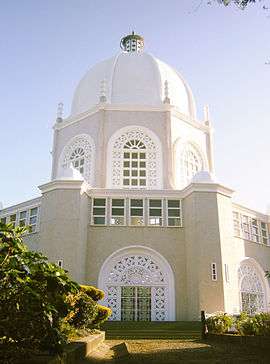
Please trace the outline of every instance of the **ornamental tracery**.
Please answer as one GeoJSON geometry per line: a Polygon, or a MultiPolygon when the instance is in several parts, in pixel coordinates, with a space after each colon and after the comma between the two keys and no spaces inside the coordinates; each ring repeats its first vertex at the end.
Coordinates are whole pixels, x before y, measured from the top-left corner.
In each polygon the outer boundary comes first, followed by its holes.
{"type": "Polygon", "coordinates": [[[188,143],[184,148],[182,152],[181,159],[182,171],[186,186],[190,181],[195,174],[203,169],[203,161],[202,157],[198,151],[191,145],[193,144],[188,143]]]}
{"type": "Polygon", "coordinates": [[[81,134],[71,139],[69,143],[65,146],[60,159],[60,168],[63,169],[69,168],[71,165],[80,172],[86,181],[91,185],[93,177],[94,151],[94,144],[90,136],[85,134],[81,134]]]}
{"type": "Polygon", "coordinates": [[[147,286],[151,287],[152,305],[151,309],[152,313],[152,319],[156,321],[163,321],[168,319],[168,289],[166,280],[163,272],[154,260],[149,255],[138,255],[134,254],[134,255],[125,256],[116,261],[108,272],[106,281],[107,301],[107,305],[111,308],[113,313],[110,320],[119,320],[121,317],[121,287],[130,286],[147,286]]]}
{"type": "Polygon", "coordinates": [[[240,267],[238,272],[238,276],[240,292],[241,310],[252,314],[263,311],[265,307],[265,294],[262,282],[255,268],[250,264],[243,263],[240,267]]]}
{"type": "Polygon", "coordinates": [[[162,183],[160,166],[161,162],[160,147],[156,141],[154,142],[153,138],[148,135],[147,132],[139,128],[127,130],[113,141],[112,149],[109,153],[109,158],[111,158],[110,184],[112,188],[147,188],[151,189],[160,188],[162,183]]]}

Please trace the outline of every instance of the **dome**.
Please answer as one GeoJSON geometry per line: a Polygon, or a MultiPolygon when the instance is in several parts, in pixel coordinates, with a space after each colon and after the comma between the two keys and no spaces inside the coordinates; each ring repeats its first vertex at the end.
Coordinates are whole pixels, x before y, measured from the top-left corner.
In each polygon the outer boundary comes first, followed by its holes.
{"type": "Polygon", "coordinates": [[[86,74],[79,83],[75,92],[72,105],[71,115],[77,115],[90,109],[95,105],[99,103],[101,95],[108,104],[142,105],[153,107],[160,107],[164,102],[167,95],[170,100],[170,104],[176,107],[180,112],[191,117],[195,117],[195,106],[193,96],[189,87],[178,72],[168,65],[140,49],[140,51],[124,51],[111,58],[101,62],[92,67],[86,74]],[[166,94],[165,87],[166,82],[168,89],[168,95],[166,94]]]}

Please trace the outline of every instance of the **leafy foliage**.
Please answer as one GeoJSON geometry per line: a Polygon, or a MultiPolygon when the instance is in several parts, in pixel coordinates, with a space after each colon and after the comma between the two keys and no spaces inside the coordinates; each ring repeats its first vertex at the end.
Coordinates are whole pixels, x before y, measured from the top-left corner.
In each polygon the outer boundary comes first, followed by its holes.
{"type": "Polygon", "coordinates": [[[98,311],[97,315],[94,320],[93,323],[94,326],[97,327],[98,327],[110,317],[112,313],[111,309],[105,306],[99,305],[98,306],[98,311]]]}
{"type": "Polygon", "coordinates": [[[80,286],[69,278],[66,271],[54,264],[48,262],[47,258],[40,253],[29,251],[21,239],[27,228],[18,227],[14,228],[11,224],[6,225],[0,223],[0,354],[0,362],[8,362],[17,357],[27,356],[33,352],[45,350],[60,353],[69,333],[74,332],[73,328],[90,327],[99,314],[99,306],[96,301],[104,297],[104,292],[91,286],[80,286]]]}
{"type": "Polygon", "coordinates": [[[270,313],[259,313],[254,316],[249,316],[246,312],[242,312],[236,322],[236,326],[238,330],[238,332],[242,335],[265,335],[269,336],[270,334],[270,313]]]}
{"type": "Polygon", "coordinates": [[[233,318],[225,313],[221,312],[219,312],[209,317],[206,320],[207,327],[209,332],[212,333],[217,333],[219,334],[226,333],[230,328],[233,324],[233,318]]]}

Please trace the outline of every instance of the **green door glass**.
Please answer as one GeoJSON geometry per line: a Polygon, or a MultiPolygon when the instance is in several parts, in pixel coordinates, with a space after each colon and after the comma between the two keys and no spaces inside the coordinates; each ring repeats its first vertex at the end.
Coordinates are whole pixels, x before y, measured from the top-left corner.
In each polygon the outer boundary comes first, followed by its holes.
{"type": "Polygon", "coordinates": [[[121,321],[151,321],[151,287],[131,286],[121,287],[121,321]]]}

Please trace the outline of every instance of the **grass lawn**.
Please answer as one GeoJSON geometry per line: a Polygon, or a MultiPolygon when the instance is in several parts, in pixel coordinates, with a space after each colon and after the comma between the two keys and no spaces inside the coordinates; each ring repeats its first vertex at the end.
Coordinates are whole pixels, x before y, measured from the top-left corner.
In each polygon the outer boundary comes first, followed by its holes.
{"type": "Polygon", "coordinates": [[[261,363],[270,364],[270,352],[265,352],[245,347],[241,347],[234,345],[230,345],[204,342],[192,339],[194,340],[125,340],[125,343],[121,340],[106,340],[104,344],[95,352],[89,358],[84,360],[81,364],[99,363],[102,364],[115,364],[119,363],[146,364],[150,363],[161,364],[196,363],[214,364],[219,363],[230,363],[234,364],[243,363],[261,363]]]}
{"type": "Polygon", "coordinates": [[[145,364],[152,363],[158,364],[199,363],[212,364],[220,363],[231,364],[245,363],[254,364],[261,363],[270,364],[270,350],[265,352],[260,349],[232,344],[220,343],[205,341],[201,340],[201,326],[200,322],[107,322],[103,327],[106,331],[106,340],[89,358],[84,360],[81,364],[99,363],[102,364],[116,364],[120,363],[145,364]]]}

